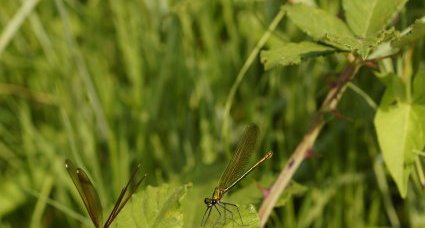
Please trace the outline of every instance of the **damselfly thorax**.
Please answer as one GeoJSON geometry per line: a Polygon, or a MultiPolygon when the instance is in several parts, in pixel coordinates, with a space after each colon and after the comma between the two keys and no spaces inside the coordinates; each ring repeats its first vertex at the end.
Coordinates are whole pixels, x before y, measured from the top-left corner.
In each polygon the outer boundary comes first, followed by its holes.
{"type": "Polygon", "coordinates": [[[219,203],[222,198],[224,194],[224,190],[217,187],[216,187],[213,193],[211,198],[206,198],[205,197],[204,202],[207,206],[207,207],[211,207],[218,203],[219,203]]]}

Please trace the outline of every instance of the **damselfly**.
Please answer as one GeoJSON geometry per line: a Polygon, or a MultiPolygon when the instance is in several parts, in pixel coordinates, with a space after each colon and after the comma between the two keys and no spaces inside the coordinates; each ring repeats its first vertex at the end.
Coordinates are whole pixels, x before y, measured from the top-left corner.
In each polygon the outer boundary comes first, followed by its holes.
{"type": "Polygon", "coordinates": [[[232,220],[234,220],[232,211],[228,207],[236,208],[237,212],[243,226],[243,221],[238,206],[235,204],[220,201],[226,192],[227,192],[246,176],[263,162],[272,157],[272,152],[267,153],[256,163],[248,169],[247,168],[248,162],[256,147],[259,130],[258,126],[254,124],[250,124],[246,129],[235,151],[231,160],[227,166],[221,177],[218,185],[215,189],[211,198],[205,198],[204,201],[207,207],[205,211],[201,222],[201,226],[205,226],[210,216],[212,209],[215,208],[219,214],[218,220],[223,212],[224,216],[224,222],[226,222],[226,213],[230,213],[232,220]],[[219,207],[222,209],[220,213],[219,207]]]}

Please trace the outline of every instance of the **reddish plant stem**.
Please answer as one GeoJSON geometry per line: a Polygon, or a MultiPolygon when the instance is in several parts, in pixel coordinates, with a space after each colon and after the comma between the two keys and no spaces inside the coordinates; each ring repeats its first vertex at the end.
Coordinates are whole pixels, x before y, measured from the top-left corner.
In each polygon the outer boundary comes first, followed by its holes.
{"type": "Polygon", "coordinates": [[[336,109],[338,103],[346,88],[347,83],[354,77],[361,65],[360,61],[353,61],[352,63],[348,64],[342,73],[341,72],[336,83],[331,87],[316,116],[312,126],[304,136],[302,141],[300,142],[285,166],[279,175],[271,188],[269,193],[262,202],[259,212],[261,227],[264,227],[274,207],[282,193],[289,183],[297,169],[298,169],[301,163],[308,157],[309,152],[312,148],[321,130],[325,123],[324,116],[325,113],[336,109]]]}

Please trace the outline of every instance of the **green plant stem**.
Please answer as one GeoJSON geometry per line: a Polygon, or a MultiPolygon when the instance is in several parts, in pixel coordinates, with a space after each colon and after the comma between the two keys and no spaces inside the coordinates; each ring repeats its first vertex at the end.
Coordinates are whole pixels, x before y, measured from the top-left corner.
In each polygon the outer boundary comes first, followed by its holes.
{"type": "Polygon", "coordinates": [[[32,216],[30,224],[30,228],[42,227],[42,220],[43,214],[46,209],[47,204],[46,200],[47,200],[50,193],[51,193],[54,181],[53,177],[50,175],[46,175],[43,182],[42,188],[40,193],[33,213],[32,216]]]}
{"type": "Polygon", "coordinates": [[[412,63],[413,49],[411,48],[407,50],[403,57],[403,65],[402,78],[405,84],[406,91],[405,91],[408,103],[412,102],[412,100],[411,93],[412,95],[411,87],[412,75],[413,75],[412,71],[413,71],[412,67],[412,63]]]}
{"type": "Polygon", "coordinates": [[[374,170],[379,188],[382,193],[384,206],[390,222],[393,227],[400,227],[400,222],[397,216],[397,214],[394,206],[392,202],[391,195],[388,185],[386,181],[385,172],[383,166],[382,157],[381,159],[377,159],[374,163],[374,170]]]}
{"type": "Polygon", "coordinates": [[[347,86],[347,84],[355,75],[360,67],[360,61],[355,60],[346,67],[340,75],[336,85],[331,88],[321,106],[321,107],[316,116],[316,120],[310,130],[305,134],[303,139],[299,144],[285,166],[281,171],[278,177],[263,201],[259,211],[260,221],[261,227],[264,227],[273,209],[284,190],[288,185],[294,174],[300,165],[307,157],[325,123],[325,119],[323,117],[325,113],[336,109],[338,103],[347,86]]]}
{"type": "Polygon", "coordinates": [[[249,68],[258,55],[261,49],[265,44],[270,37],[272,33],[275,29],[284,16],[286,11],[280,10],[278,14],[274,18],[270,24],[266,32],[265,32],[257,43],[254,49],[253,49],[241,68],[237,76],[235,81],[232,86],[228,96],[226,100],[225,107],[223,115],[223,123],[221,131],[223,139],[227,139],[226,134],[228,126],[229,114],[231,109],[235,94],[239,86],[246,74],[249,68]]]}
{"type": "Polygon", "coordinates": [[[418,177],[420,181],[421,186],[425,186],[425,178],[424,173],[421,162],[420,163],[420,159],[417,155],[415,160],[416,162],[416,166],[415,164],[417,171],[418,177]]]}
{"type": "Polygon", "coordinates": [[[370,96],[360,88],[358,87],[354,84],[350,82],[347,85],[347,87],[362,97],[365,101],[372,109],[376,110],[378,107],[378,106],[370,96]]]}

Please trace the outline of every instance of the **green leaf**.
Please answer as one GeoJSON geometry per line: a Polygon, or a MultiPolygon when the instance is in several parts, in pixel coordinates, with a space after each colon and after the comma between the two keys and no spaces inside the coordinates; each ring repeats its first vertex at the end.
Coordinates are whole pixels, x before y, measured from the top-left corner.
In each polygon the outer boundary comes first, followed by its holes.
{"type": "MultiPolygon", "coordinates": [[[[260,226],[260,222],[258,214],[253,205],[249,204],[245,205],[238,206],[238,210],[235,207],[230,206],[226,206],[232,213],[227,212],[226,216],[227,218],[225,222],[224,217],[224,212],[222,211],[221,212],[221,218],[217,211],[213,209],[207,222],[206,227],[229,227],[231,228],[236,227],[257,228],[260,226]],[[239,210],[241,217],[239,217],[238,211],[239,210]],[[233,221],[232,219],[233,216],[233,221]],[[241,220],[242,217],[242,222],[241,220]]],[[[219,206],[217,207],[222,210],[219,206]]]]}
{"type": "Polygon", "coordinates": [[[165,184],[159,187],[148,186],[145,190],[134,195],[112,225],[115,227],[183,227],[183,214],[181,211],[181,202],[191,186],[191,184],[184,185],[178,187],[165,184]]]}
{"type": "Polygon", "coordinates": [[[381,101],[381,105],[390,106],[388,105],[394,104],[398,102],[405,103],[407,103],[406,89],[405,84],[401,78],[394,74],[388,74],[384,79],[383,81],[387,88],[381,101]]]}
{"type": "MultiPolygon", "coordinates": [[[[222,198],[222,202],[232,203],[233,204],[238,205],[244,226],[251,227],[259,227],[259,217],[254,207],[250,204],[254,204],[256,205],[260,203],[262,199],[262,194],[257,182],[253,181],[245,186],[236,186],[237,189],[233,189],[222,198]]],[[[206,182],[200,185],[197,185],[185,199],[183,203],[185,214],[185,227],[200,227],[203,214],[207,208],[203,201],[205,197],[211,197],[212,192],[218,181],[207,177],[206,182]]],[[[234,218],[234,222],[229,220],[231,216],[229,212],[227,215],[227,220],[224,225],[224,216],[218,220],[219,215],[216,209],[212,210],[206,227],[214,227],[212,226],[217,220],[216,226],[217,227],[242,227],[239,215],[236,208],[231,206],[227,206],[225,207],[232,211],[234,218]]],[[[218,206],[218,208],[222,214],[222,207],[218,206]]]]}
{"type": "Polygon", "coordinates": [[[326,54],[335,51],[333,48],[325,46],[310,42],[302,42],[300,43],[284,43],[275,48],[270,49],[272,50],[262,51],[261,54],[261,61],[264,65],[266,70],[270,69],[274,67],[279,64],[283,65],[283,66],[287,65],[291,65],[298,64],[305,58],[314,57],[326,54]]]}
{"type": "Polygon", "coordinates": [[[288,5],[284,8],[287,12],[288,17],[294,23],[302,30],[315,39],[323,41],[335,47],[345,50],[351,50],[342,47],[352,45],[357,42],[355,38],[345,23],[336,17],[321,9],[316,8],[307,6],[303,4],[295,4],[293,5],[288,5]],[[339,41],[335,43],[334,40],[339,41]]]}
{"type": "Polygon", "coordinates": [[[400,48],[405,47],[403,46],[409,45],[419,40],[425,36],[425,17],[418,20],[411,26],[402,32],[400,37],[397,31],[393,40],[388,41],[383,43],[378,47],[376,49],[372,54],[368,56],[368,59],[374,59],[381,58],[387,56],[393,55],[400,51],[400,48]]]}
{"type": "Polygon", "coordinates": [[[385,163],[387,166],[391,175],[396,183],[402,197],[406,197],[408,179],[414,164],[415,155],[414,150],[421,150],[421,141],[420,134],[418,134],[421,130],[417,124],[420,117],[420,113],[417,107],[403,103],[405,104],[399,104],[393,107],[380,107],[375,118],[375,124],[379,142],[383,155],[385,163]]]}
{"type": "MultiPolygon", "coordinates": [[[[343,21],[321,9],[311,7],[301,4],[289,5],[284,8],[287,12],[288,17],[302,30],[312,37],[341,50],[354,52],[361,56],[364,60],[368,57],[369,53],[382,43],[392,39],[396,36],[397,32],[393,29],[385,30],[381,30],[386,26],[379,27],[377,21],[370,24],[364,22],[360,23],[359,20],[353,10],[359,7],[359,3],[346,3],[345,7],[347,11],[349,10],[351,21],[357,29],[361,29],[365,30],[364,34],[355,36],[343,21]]],[[[378,5],[375,11],[371,13],[374,19],[376,15],[386,15],[388,14],[387,10],[381,10],[380,5],[378,5]]]]}
{"type": "MultiPolygon", "coordinates": [[[[367,59],[371,60],[372,59],[376,59],[385,57],[393,55],[399,52],[399,48],[395,48],[391,46],[391,41],[386,41],[376,44],[379,46],[374,47],[374,48],[373,52],[368,55],[367,58],[367,59]]],[[[394,31],[395,34],[394,34],[393,38],[396,38],[398,35],[398,31],[394,31]]]]}
{"type": "MultiPolygon", "coordinates": [[[[406,197],[408,180],[413,167],[416,155],[415,150],[422,150],[425,144],[425,104],[423,99],[415,99],[411,102],[406,101],[401,95],[401,89],[393,84],[392,88],[388,87],[382,99],[375,118],[375,125],[379,142],[383,155],[384,161],[389,171],[397,186],[402,197],[406,197]]],[[[424,83],[423,76],[418,76],[414,83],[414,88],[418,88],[414,93],[424,94],[425,87],[422,84],[419,88],[418,83],[424,83]]],[[[399,83],[395,83],[397,86],[399,83]]]]}
{"type": "Polygon", "coordinates": [[[354,52],[361,56],[364,60],[368,57],[369,53],[381,44],[396,37],[399,34],[392,28],[390,29],[381,31],[368,37],[363,38],[357,37],[359,38],[351,37],[341,37],[335,36],[331,34],[327,34],[324,39],[326,41],[333,44],[333,46],[337,47],[343,50],[346,50],[354,52]]]}
{"type": "Polygon", "coordinates": [[[339,35],[337,35],[329,33],[330,34],[326,34],[320,39],[324,42],[328,44],[333,45],[332,46],[344,51],[352,51],[361,50],[362,46],[362,45],[361,41],[353,36],[339,35]]]}
{"type": "MultiPolygon", "coordinates": [[[[258,214],[254,206],[250,204],[248,205],[244,205],[239,207],[243,223],[243,227],[252,227],[257,228],[260,226],[260,222],[258,214]]],[[[226,225],[225,227],[234,227],[235,224],[233,223],[236,221],[229,221],[226,225]]]]}
{"type": "Polygon", "coordinates": [[[392,42],[391,45],[396,48],[400,48],[411,44],[421,39],[425,36],[425,19],[420,19],[422,20],[416,20],[414,24],[412,25],[410,30],[408,32],[392,42]]]}
{"type": "Polygon", "coordinates": [[[347,22],[354,34],[363,38],[368,37],[384,29],[393,16],[403,7],[407,0],[343,0],[343,6],[347,22]]]}

